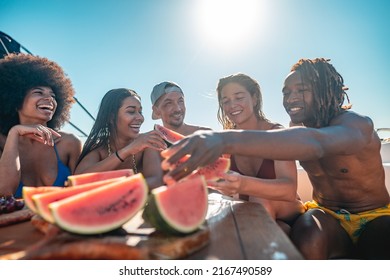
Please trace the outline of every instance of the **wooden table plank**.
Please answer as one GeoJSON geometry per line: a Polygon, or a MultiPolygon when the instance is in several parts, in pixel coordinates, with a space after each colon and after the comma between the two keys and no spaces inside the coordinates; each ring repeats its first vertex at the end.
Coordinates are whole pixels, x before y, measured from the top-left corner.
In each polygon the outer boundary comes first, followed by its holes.
{"type": "Polygon", "coordinates": [[[0,227],[0,260],[6,255],[21,252],[23,255],[23,250],[28,247],[42,239],[44,235],[31,225],[30,221],[20,223],[4,227],[0,227]]]}
{"type": "MultiPolygon", "coordinates": [[[[219,259],[226,260],[255,259],[302,259],[302,257],[293,245],[289,239],[269,215],[261,204],[239,201],[214,193],[209,194],[209,207],[206,222],[209,229],[209,243],[204,247],[198,251],[186,257],[186,259],[219,259]]],[[[0,259],[6,259],[7,254],[16,253],[14,258],[19,258],[18,253],[23,254],[23,250],[41,240],[43,236],[29,221],[22,223],[0,228],[0,259]]]]}
{"type": "Polygon", "coordinates": [[[216,196],[209,195],[209,207],[207,217],[207,224],[210,230],[210,240],[209,245],[188,257],[187,259],[222,259],[226,260],[243,259],[242,249],[239,242],[239,237],[235,228],[235,222],[232,213],[231,202],[223,199],[220,195],[216,196]]]}
{"type": "Polygon", "coordinates": [[[245,202],[239,202],[232,202],[233,214],[236,224],[236,228],[239,234],[240,242],[242,245],[244,259],[265,259],[269,260],[280,259],[302,259],[301,255],[293,245],[288,237],[269,215],[261,204],[245,202]]]}

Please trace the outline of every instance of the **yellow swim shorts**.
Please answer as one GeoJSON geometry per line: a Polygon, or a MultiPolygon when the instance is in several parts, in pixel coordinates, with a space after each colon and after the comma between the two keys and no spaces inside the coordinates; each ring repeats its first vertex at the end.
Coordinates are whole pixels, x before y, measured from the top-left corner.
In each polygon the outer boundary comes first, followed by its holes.
{"type": "Polygon", "coordinates": [[[346,210],[342,209],[335,211],[329,209],[319,205],[316,201],[312,200],[305,203],[306,210],[313,209],[320,209],[329,214],[335,218],[340,221],[341,226],[344,228],[351,238],[354,243],[356,242],[361,233],[364,229],[367,223],[380,216],[390,215],[390,203],[383,207],[371,210],[358,213],[351,213],[346,210]]]}

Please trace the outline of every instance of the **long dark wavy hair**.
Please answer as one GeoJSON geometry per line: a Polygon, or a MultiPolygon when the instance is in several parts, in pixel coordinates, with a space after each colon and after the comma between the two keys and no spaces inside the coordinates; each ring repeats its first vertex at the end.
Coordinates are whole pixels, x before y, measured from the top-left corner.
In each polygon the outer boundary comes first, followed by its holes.
{"type": "Polygon", "coordinates": [[[349,101],[349,97],[345,91],[349,88],[344,86],[344,82],[343,78],[336,70],[332,64],[330,64],[329,59],[321,58],[316,58],[314,59],[301,59],[291,67],[291,72],[297,71],[301,72],[302,82],[310,83],[312,87],[313,97],[313,112],[315,112],[315,120],[310,122],[312,127],[321,127],[328,126],[331,120],[340,113],[351,108],[352,106],[349,101]],[[349,104],[343,105],[346,97],[349,104]]]}
{"type": "Polygon", "coordinates": [[[50,87],[55,94],[55,99],[57,103],[57,108],[51,120],[47,123],[48,127],[57,130],[61,128],[67,120],[69,120],[71,107],[74,102],[74,90],[71,81],[64,72],[62,68],[56,63],[46,58],[23,53],[15,54],[13,53],[0,60],[0,102],[1,106],[0,115],[0,133],[6,136],[12,127],[20,123],[18,113],[22,106],[27,92],[33,88],[40,86],[50,87]]]}
{"type": "Polygon", "coordinates": [[[130,96],[135,97],[141,101],[141,97],[133,90],[124,88],[119,88],[117,89],[113,89],[107,92],[101,101],[96,119],[90,133],[85,142],[83,148],[82,152],[79,158],[78,163],[90,152],[102,146],[108,146],[110,136],[116,137],[114,136],[117,135],[116,124],[118,116],[118,112],[123,103],[123,100],[130,96]]]}
{"type": "Polygon", "coordinates": [[[258,120],[268,120],[265,115],[262,109],[263,103],[262,99],[262,95],[259,83],[254,79],[247,75],[242,73],[237,73],[220,79],[217,86],[217,91],[219,106],[217,114],[218,121],[223,125],[223,129],[235,129],[235,124],[231,121],[223,110],[221,93],[224,86],[225,86],[229,83],[237,83],[244,87],[249,92],[251,96],[256,98],[256,103],[254,107],[254,112],[258,120]]]}

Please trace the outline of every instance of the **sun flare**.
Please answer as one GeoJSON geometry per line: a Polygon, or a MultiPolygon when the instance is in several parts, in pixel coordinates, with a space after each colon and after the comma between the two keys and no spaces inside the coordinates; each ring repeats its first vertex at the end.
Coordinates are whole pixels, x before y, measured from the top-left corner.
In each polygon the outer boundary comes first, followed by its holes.
{"type": "Polygon", "coordinates": [[[262,18],[261,0],[200,0],[199,2],[197,18],[198,18],[199,30],[203,40],[207,40],[207,43],[218,48],[231,49],[236,48],[240,45],[247,44],[250,38],[258,31],[260,21],[262,18]]]}

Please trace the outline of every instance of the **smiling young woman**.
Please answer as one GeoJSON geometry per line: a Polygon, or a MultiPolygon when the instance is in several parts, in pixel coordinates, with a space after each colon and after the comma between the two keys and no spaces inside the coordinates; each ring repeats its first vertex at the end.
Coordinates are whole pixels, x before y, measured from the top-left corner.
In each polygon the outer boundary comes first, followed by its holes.
{"type": "Polygon", "coordinates": [[[0,60],[0,102],[2,106],[0,113],[0,196],[10,196],[21,197],[23,185],[36,186],[64,186],[67,176],[73,173],[77,159],[81,151],[81,141],[72,134],[58,131],[69,118],[69,113],[73,100],[74,91],[71,82],[58,64],[47,59],[27,54],[11,54],[0,60]]]}
{"type": "MultiPolygon", "coordinates": [[[[230,156],[231,162],[231,173],[224,176],[225,180],[216,182],[210,182],[213,188],[224,194],[231,195],[238,195],[242,199],[260,203],[266,208],[269,213],[284,230],[288,233],[290,227],[298,216],[304,212],[303,204],[297,194],[297,174],[295,161],[284,161],[270,160],[266,158],[233,154],[230,156]]],[[[267,119],[262,109],[262,94],[258,82],[246,74],[238,73],[220,79],[217,88],[218,99],[219,103],[218,118],[224,129],[255,130],[270,130],[282,128],[280,124],[274,123],[267,119]]]]}
{"type": "Polygon", "coordinates": [[[123,88],[109,90],[102,99],[96,120],[86,141],[76,169],[76,174],[91,172],[96,172],[131,168],[136,173],[141,172],[144,176],[150,188],[158,187],[162,185],[162,170],[160,165],[161,159],[158,152],[166,148],[166,144],[158,131],[153,130],[146,133],[140,133],[141,126],[144,121],[140,96],[134,90],[123,88]]]}

